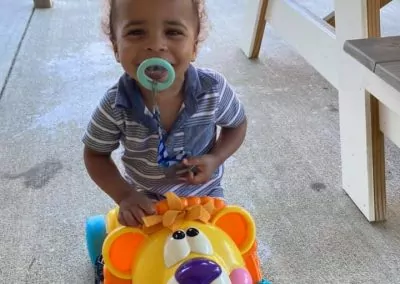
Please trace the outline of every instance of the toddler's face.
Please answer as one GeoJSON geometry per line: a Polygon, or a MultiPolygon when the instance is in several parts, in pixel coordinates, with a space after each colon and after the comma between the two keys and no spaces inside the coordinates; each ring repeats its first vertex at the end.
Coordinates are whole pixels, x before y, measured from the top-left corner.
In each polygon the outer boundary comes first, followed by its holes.
{"type": "Polygon", "coordinates": [[[117,59],[121,64],[126,72],[133,78],[137,80],[136,72],[139,65],[146,59],[153,57],[160,57],[171,63],[175,70],[176,74],[176,80],[175,84],[181,84],[184,78],[184,74],[190,64],[191,60],[195,58],[196,46],[198,32],[198,20],[194,4],[188,0],[116,0],[114,8],[114,17],[113,28],[115,37],[114,48],[117,59]]]}

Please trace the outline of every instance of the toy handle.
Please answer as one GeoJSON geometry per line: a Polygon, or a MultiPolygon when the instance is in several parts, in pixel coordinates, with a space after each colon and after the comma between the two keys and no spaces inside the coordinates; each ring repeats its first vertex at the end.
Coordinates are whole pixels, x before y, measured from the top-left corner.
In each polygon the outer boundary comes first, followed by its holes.
{"type": "Polygon", "coordinates": [[[146,88],[153,91],[153,86],[154,80],[147,76],[145,72],[148,67],[154,66],[158,66],[162,67],[166,70],[168,74],[167,79],[163,82],[159,82],[157,81],[154,87],[156,92],[162,91],[170,87],[173,83],[175,79],[175,73],[174,69],[171,64],[167,61],[161,58],[153,57],[155,58],[150,58],[143,61],[139,66],[137,72],[137,76],[140,83],[146,88]]]}

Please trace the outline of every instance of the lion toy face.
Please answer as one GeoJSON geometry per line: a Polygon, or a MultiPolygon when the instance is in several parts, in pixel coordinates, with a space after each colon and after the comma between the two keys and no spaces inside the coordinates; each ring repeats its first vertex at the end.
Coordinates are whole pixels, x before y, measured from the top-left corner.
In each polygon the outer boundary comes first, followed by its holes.
{"type": "Polygon", "coordinates": [[[246,256],[255,246],[255,224],[248,212],[238,206],[226,206],[221,200],[210,198],[180,198],[172,194],[167,194],[167,199],[157,205],[157,215],[145,217],[143,227],[139,228],[124,227],[116,223],[117,212],[110,212],[108,218],[108,226],[109,232],[103,244],[104,272],[104,284],[120,283],[151,284],[159,283],[172,284],[235,284],[255,283],[259,267],[251,266],[246,260],[246,256]]]}

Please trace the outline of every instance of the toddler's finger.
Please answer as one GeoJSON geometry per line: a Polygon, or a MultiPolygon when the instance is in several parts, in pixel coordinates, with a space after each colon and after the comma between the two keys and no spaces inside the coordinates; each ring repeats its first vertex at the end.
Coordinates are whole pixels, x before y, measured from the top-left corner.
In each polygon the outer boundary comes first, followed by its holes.
{"type": "Polygon", "coordinates": [[[187,176],[182,176],[178,178],[178,180],[184,182],[188,183],[189,182],[187,176]]]}
{"type": "Polygon", "coordinates": [[[192,171],[187,172],[184,176],[182,176],[177,179],[187,183],[191,184],[193,182],[194,174],[192,171]]]}
{"type": "Polygon", "coordinates": [[[137,222],[136,220],[130,211],[129,211],[126,210],[122,212],[122,214],[126,224],[126,226],[130,226],[134,227],[137,226],[137,222]]]}
{"type": "Polygon", "coordinates": [[[202,184],[207,181],[206,175],[203,173],[196,174],[196,175],[192,173],[192,175],[190,181],[191,183],[195,185],[202,184]]]}
{"type": "Polygon", "coordinates": [[[124,218],[122,212],[119,212],[118,217],[118,221],[121,225],[126,226],[127,226],[127,223],[124,218]]]}
{"type": "Polygon", "coordinates": [[[192,157],[194,158],[187,158],[182,161],[184,165],[189,166],[193,166],[200,165],[201,163],[201,159],[199,158],[192,157]]]}
{"type": "MultiPolygon", "coordinates": [[[[154,204],[150,199],[146,199],[147,202],[142,203],[139,205],[142,210],[143,210],[145,214],[150,215],[155,214],[155,211],[154,204]]],[[[142,217],[144,216],[143,212],[140,210],[143,215],[140,219],[142,222],[142,217]]]]}
{"type": "Polygon", "coordinates": [[[183,181],[187,181],[187,176],[186,175],[182,175],[182,176],[177,177],[177,180],[183,181]]]}
{"type": "Polygon", "coordinates": [[[142,224],[143,224],[143,218],[145,215],[143,211],[142,211],[139,207],[135,209],[137,210],[132,210],[132,214],[135,219],[137,223],[137,225],[142,224]]]}

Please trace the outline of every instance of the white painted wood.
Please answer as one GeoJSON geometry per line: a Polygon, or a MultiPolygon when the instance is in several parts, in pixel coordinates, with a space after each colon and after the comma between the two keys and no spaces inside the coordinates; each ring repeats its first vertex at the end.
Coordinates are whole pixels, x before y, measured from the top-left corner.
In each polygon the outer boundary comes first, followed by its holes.
{"type": "Polygon", "coordinates": [[[342,182],[343,188],[361,211],[369,221],[375,221],[372,160],[370,108],[369,97],[365,90],[362,72],[357,72],[360,68],[361,64],[344,52],[343,47],[344,41],[350,39],[367,37],[367,5],[366,0],[335,0],[335,8],[336,20],[335,18],[337,46],[340,55],[337,59],[339,63],[338,72],[339,111],[340,123],[340,131],[342,166],[342,182]]]}
{"type": "Polygon", "coordinates": [[[342,54],[340,71],[339,84],[339,106],[340,128],[341,153],[342,161],[342,187],[369,221],[375,221],[373,181],[371,125],[369,96],[363,86],[362,77],[354,74],[358,68],[359,63],[349,56],[342,54]]]}
{"type": "Polygon", "coordinates": [[[385,135],[388,138],[400,148],[400,92],[387,83],[379,77],[374,73],[360,64],[358,73],[359,71],[362,75],[363,79],[363,84],[367,90],[377,98],[380,102],[380,126],[382,131],[385,135]]]}
{"type": "Polygon", "coordinates": [[[248,58],[250,57],[254,46],[256,36],[258,20],[260,13],[262,4],[262,0],[247,0],[245,7],[243,27],[243,40],[240,41],[240,47],[245,54],[248,58]]]}
{"type": "MultiPolygon", "coordinates": [[[[385,135],[385,137],[389,138],[393,143],[399,147],[400,147],[400,114],[394,112],[386,106],[382,104],[380,104],[380,126],[382,131],[385,135]]],[[[400,92],[398,95],[400,96],[400,92]]]]}
{"type": "Polygon", "coordinates": [[[380,126],[382,131],[385,135],[388,138],[400,148],[400,92],[363,65],[357,62],[354,66],[353,73],[360,77],[361,77],[361,86],[380,101],[380,126]]]}
{"type": "Polygon", "coordinates": [[[363,86],[372,94],[382,103],[384,104],[394,112],[400,115],[400,95],[399,91],[394,88],[379,77],[374,73],[362,65],[360,63],[359,70],[360,74],[363,78],[363,86]]]}
{"type": "MultiPolygon", "coordinates": [[[[369,221],[376,221],[373,183],[372,146],[370,109],[370,96],[367,91],[375,95],[381,102],[380,108],[381,128],[385,135],[400,147],[400,96],[398,92],[369,70],[343,51],[344,42],[349,39],[366,38],[368,34],[367,0],[334,0],[335,6],[335,21],[336,31],[328,24],[297,4],[294,0],[269,0],[266,16],[267,23],[311,65],[337,89],[339,94],[339,105],[343,188],[356,205],[369,221]]],[[[244,29],[244,37],[241,43],[241,47],[245,54],[250,57],[256,36],[257,23],[263,0],[248,0],[246,7],[244,29]]]]}
{"type": "Polygon", "coordinates": [[[292,0],[270,0],[268,6],[266,17],[268,23],[273,27],[274,31],[293,47],[294,47],[299,54],[336,88],[338,80],[337,77],[337,48],[334,29],[328,24],[292,0]]]}

